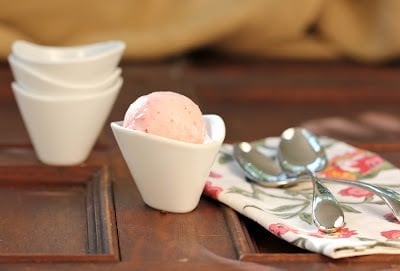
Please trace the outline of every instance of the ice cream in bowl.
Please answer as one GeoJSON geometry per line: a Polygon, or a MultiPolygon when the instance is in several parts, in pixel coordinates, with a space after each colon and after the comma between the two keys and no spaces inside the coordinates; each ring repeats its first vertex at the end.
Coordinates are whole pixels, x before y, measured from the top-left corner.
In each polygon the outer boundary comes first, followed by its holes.
{"type": "Polygon", "coordinates": [[[180,213],[190,212],[196,208],[200,200],[201,195],[212,165],[225,136],[225,126],[221,116],[210,114],[203,115],[198,106],[189,98],[176,92],[164,91],[158,91],[138,98],[130,106],[126,112],[124,120],[111,123],[111,127],[120,150],[143,200],[147,205],[155,209],[169,212],[180,213]]]}

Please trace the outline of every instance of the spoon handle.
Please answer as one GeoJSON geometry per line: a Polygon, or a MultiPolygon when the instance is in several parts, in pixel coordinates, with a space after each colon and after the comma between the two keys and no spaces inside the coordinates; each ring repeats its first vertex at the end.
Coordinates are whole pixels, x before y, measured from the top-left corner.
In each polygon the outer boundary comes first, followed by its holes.
{"type": "Polygon", "coordinates": [[[359,187],[368,190],[372,192],[386,202],[388,206],[392,209],[394,215],[400,222],[400,193],[397,192],[391,189],[374,185],[369,183],[357,181],[352,181],[341,179],[334,179],[330,178],[320,177],[320,180],[329,182],[346,184],[349,185],[359,187]]]}
{"type": "Polygon", "coordinates": [[[333,182],[345,184],[367,189],[378,194],[382,194],[389,195],[394,198],[395,198],[400,201],[400,193],[388,188],[360,181],[352,181],[344,179],[329,178],[323,177],[317,177],[321,180],[329,182],[333,182]]]}
{"type": "Polygon", "coordinates": [[[332,194],[320,181],[313,173],[310,173],[310,175],[313,185],[315,185],[316,191],[315,191],[321,198],[329,200],[335,200],[334,196],[332,194]]]}

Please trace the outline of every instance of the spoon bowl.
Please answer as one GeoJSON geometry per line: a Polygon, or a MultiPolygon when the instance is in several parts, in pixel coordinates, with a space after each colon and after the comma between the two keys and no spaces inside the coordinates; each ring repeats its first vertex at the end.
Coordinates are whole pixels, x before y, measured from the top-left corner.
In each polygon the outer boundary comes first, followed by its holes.
{"type": "Polygon", "coordinates": [[[286,174],[282,172],[279,166],[273,161],[256,150],[252,145],[247,142],[242,142],[233,146],[233,155],[235,159],[243,170],[247,178],[261,184],[261,185],[269,187],[278,187],[282,184],[284,186],[289,186],[291,182],[288,181],[286,174]]]}
{"type": "Polygon", "coordinates": [[[308,173],[313,183],[312,216],[315,225],[323,232],[334,232],[344,226],[344,214],[339,204],[333,195],[318,179],[314,173],[321,170],[327,165],[327,160],[325,153],[316,136],[307,130],[299,127],[286,129],[282,134],[278,149],[277,157],[282,169],[292,175],[296,176],[300,174],[308,173]]]}
{"type": "Polygon", "coordinates": [[[297,176],[300,174],[318,172],[325,168],[327,164],[327,159],[325,153],[316,136],[307,130],[302,128],[289,128],[282,133],[277,155],[278,160],[282,169],[292,176],[297,176]]]}

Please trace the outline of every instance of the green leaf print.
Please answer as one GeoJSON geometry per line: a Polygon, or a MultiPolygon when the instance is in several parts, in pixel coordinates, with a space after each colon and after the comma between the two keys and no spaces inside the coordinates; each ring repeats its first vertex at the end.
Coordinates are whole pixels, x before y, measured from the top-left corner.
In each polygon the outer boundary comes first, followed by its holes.
{"type": "Polygon", "coordinates": [[[310,225],[314,224],[313,223],[311,214],[309,213],[308,213],[303,212],[299,214],[299,218],[303,221],[310,225]]]}
{"type": "Polygon", "coordinates": [[[343,211],[353,213],[362,213],[353,207],[349,205],[345,204],[343,204],[341,203],[340,205],[343,211]]]}
{"type": "Polygon", "coordinates": [[[301,248],[305,248],[306,239],[302,237],[298,238],[292,241],[291,244],[295,245],[296,246],[301,248]]]}
{"type": "Polygon", "coordinates": [[[245,210],[247,208],[253,208],[257,209],[261,211],[264,211],[264,209],[256,205],[246,205],[244,206],[243,206],[242,210],[245,210]]]}
{"type": "Polygon", "coordinates": [[[359,174],[357,178],[360,179],[370,179],[375,177],[382,171],[394,168],[394,166],[390,163],[386,161],[384,161],[381,165],[370,172],[369,172],[365,174],[359,174]]]}
{"type": "Polygon", "coordinates": [[[271,211],[276,212],[283,212],[288,211],[299,208],[300,206],[301,208],[301,204],[299,207],[299,204],[295,204],[291,205],[282,205],[275,208],[270,209],[271,211]]]}
{"type": "Polygon", "coordinates": [[[218,162],[220,164],[225,164],[229,162],[232,162],[233,160],[233,159],[232,155],[224,153],[221,153],[223,154],[219,157],[218,162]]]}

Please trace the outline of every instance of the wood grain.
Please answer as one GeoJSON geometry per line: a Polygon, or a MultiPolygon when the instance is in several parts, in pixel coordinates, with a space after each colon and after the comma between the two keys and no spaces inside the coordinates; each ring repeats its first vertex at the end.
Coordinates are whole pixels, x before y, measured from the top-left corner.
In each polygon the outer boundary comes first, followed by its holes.
{"type": "Polygon", "coordinates": [[[96,145],[87,161],[76,167],[55,169],[43,165],[37,160],[11,91],[10,84],[13,79],[7,63],[0,64],[0,174],[4,181],[0,183],[0,210],[3,235],[0,240],[0,270],[146,270],[345,270],[400,270],[400,257],[381,255],[335,260],[301,250],[277,239],[253,222],[239,215],[232,210],[204,196],[195,210],[187,214],[162,213],[145,205],[142,200],[109,127],[109,122],[121,120],[130,103],[139,96],[155,90],[172,90],[183,93],[198,103],[204,113],[215,113],[223,116],[227,131],[226,142],[247,141],[278,135],[289,126],[304,126],[318,134],[330,136],[377,152],[395,165],[400,166],[400,75],[400,65],[363,66],[345,62],[325,63],[256,62],[217,58],[188,56],[159,63],[122,63],[124,84],[96,145]],[[110,180],[111,189],[97,185],[89,189],[84,185],[93,174],[92,168],[106,168],[109,175],[97,178],[110,180]],[[33,228],[25,222],[29,214],[36,223],[53,230],[32,236],[23,231],[33,228]],[[111,191],[111,196],[104,195],[102,191],[111,191]],[[89,206],[94,212],[83,212],[89,206]],[[30,208],[21,210],[27,203],[30,208]],[[46,238],[56,238],[50,243],[46,238]],[[102,230],[108,225],[109,231],[102,230]],[[93,229],[88,232],[82,228],[93,229]]]}
{"type": "Polygon", "coordinates": [[[0,250],[0,262],[50,262],[69,261],[73,262],[88,261],[118,261],[119,257],[118,242],[116,236],[115,216],[111,194],[111,183],[108,168],[85,167],[71,168],[64,168],[37,166],[7,166],[0,168],[0,215],[3,219],[0,224],[2,235],[0,250]]]}

